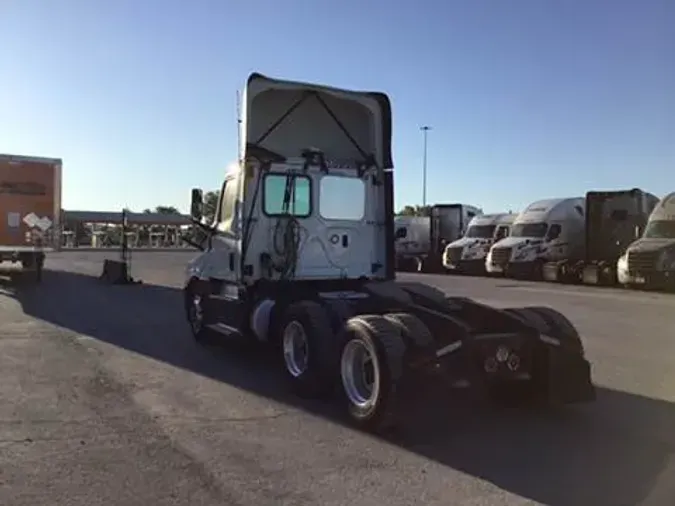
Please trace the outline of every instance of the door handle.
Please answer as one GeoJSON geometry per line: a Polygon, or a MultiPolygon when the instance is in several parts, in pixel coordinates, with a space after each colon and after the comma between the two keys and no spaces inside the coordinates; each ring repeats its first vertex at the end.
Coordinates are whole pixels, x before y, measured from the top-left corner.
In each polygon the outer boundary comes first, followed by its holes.
{"type": "Polygon", "coordinates": [[[232,272],[235,268],[235,257],[234,253],[230,253],[229,256],[229,267],[232,272]]]}

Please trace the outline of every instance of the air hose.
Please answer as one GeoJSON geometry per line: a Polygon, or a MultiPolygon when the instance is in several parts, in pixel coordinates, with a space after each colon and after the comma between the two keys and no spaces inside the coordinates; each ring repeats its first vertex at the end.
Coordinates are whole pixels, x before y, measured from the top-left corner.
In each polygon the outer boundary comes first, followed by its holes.
{"type": "Polygon", "coordinates": [[[293,278],[297,267],[298,253],[299,248],[301,227],[297,219],[291,215],[278,217],[273,236],[273,245],[275,256],[281,259],[280,263],[275,265],[276,270],[280,273],[280,279],[285,280],[293,278]]]}

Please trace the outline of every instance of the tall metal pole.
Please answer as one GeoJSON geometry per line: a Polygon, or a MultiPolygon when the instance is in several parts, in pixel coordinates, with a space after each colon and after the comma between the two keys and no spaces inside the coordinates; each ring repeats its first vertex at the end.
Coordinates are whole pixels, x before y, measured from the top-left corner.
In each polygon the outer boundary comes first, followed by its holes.
{"type": "Polygon", "coordinates": [[[422,203],[423,207],[426,207],[427,195],[427,156],[428,136],[428,132],[432,128],[429,126],[423,126],[419,129],[423,132],[424,145],[423,158],[423,192],[422,203]]]}

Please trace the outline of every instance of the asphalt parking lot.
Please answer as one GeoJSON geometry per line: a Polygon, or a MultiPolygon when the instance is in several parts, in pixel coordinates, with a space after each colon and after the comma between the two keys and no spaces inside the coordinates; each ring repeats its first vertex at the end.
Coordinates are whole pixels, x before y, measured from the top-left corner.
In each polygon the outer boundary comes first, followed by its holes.
{"type": "Polygon", "coordinates": [[[0,503],[4,506],[47,504],[80,505],[321,505],[386,506],[435,505],[672,506],[675,500],[675,295],[461,277],[405,275],[434,285],[448,292],[472,297],[500,306],[549,305],[564,312],[582,331],[600,395],[596,403],[549,413],[498,410],[457,397],[433,398],[434,408],[420,415],[401,432],[385,440],[352,430],[332,404],[300,402],[289,395],[280,379],[275,358],[229,347],[202,348],[192,343],[182,310],[180,289],[184,266],[192,253],[135,253],[131,273],[145,282],[141,285],[111,287],[96,281],[105,253],[67,252],[49,257],[44,284],[34,287],[0,283],[0,503]]]}

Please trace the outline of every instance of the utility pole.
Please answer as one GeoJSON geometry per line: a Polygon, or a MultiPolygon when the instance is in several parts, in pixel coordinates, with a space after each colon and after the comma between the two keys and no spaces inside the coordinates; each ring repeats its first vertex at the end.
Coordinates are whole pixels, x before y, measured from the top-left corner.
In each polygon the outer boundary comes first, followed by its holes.
{"type": "Polygon", "coordinates": [[[427,155],[428,137],[428,133],[432,128],[429,126],[423,126],[419,128],[423,133],[424,146],[423,157],[423,192],[422,203],[423,207],[426,207],[427,195],[427,155]]]}

